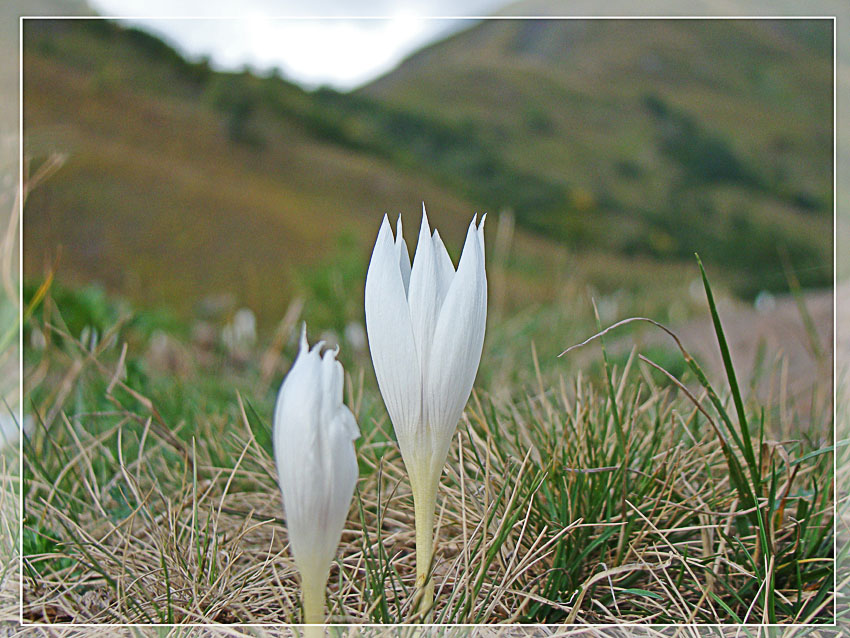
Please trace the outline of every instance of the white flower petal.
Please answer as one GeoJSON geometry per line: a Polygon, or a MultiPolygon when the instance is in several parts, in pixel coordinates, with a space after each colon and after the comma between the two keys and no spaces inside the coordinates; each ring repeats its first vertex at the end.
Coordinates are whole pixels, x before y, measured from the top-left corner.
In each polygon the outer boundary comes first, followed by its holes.
{"type": "Polygon", "coordinates": [[[399,264],[404,285],[405,295],[408,293],[411,270],[411,265],[408,248],[402,232],[402,219],[400,214],[397,221],[397,229],[395,242],[399,252],[399,264]]]}
{"type": "Polygon", "coordinates": [[[365,288],[365,308],[367,335],[378,384],[392,422],[398,436],[416,429],[421,417],[421,375],[406,296],[399,264],[399,256],[386,215],[382,223],[367,273],[365,288]]]}
{"type": "Polygon", "coordinates": [[[335,417],[337,408],[342,403],[343,383],[342,365],[336,360],[334,351],[326,350],[321,360],[321,386],[319,390],[321,398],[321,423],[328,423],[335,417]]]}
{"type": "Polygon", "coordinates": [[[440,296],[438,274],[438,266],[426,213],[423,204],[423,213],[421,226],[412,268],[408,298],[411,321],[420,366],[423,371],[428,369],[429,356],[438,317],[440,296]]]}
{"type": "MultiPolygon", "coordinates": [[[[483,247],[483,228],[476,229],[474,219],[469,228],[457,271],[452,281],[441,310],[435,331],[431,357],[426,375],[424,397],[435,450],[447,449],[458,421],[469,397],[481,357],[486,323],[487,287],[483,247]]],[[[445,457],[433,459],[441,468],[445,457]]]]}
{"type": "Polygon", "coordinates": [[[329,501],[330,529],[340,531],[334,539],[333,550],[335,552],[347,515],[358,477],[358,466],[353,441],[360,437],[360,432],[353,415],[347,407],[342,404],[331,425],[328,446],[329,456],[333,461],[333,481],[329,501]]]}
{"type": "Polygon", "coordinates": [[[291,454],[296,447],[312,449],[311,443],[315,440],[322,407],[321,395],[313,389],[321,386],[321,368],[318,353],[309,349],[303,331],[299,353],[279,392],[276,404],[274,420],[274,444],[276,454],[282,462],[278,466],[287,469],[297,466],[299,459],[291,454]],[[296,445],[284,445],[285,441],[293,441],[296,445]]]}
{"type": "Polygon", "coordinates": [[[437,230],[435,229],[432,236],[433,249],[435,254],[438,294],[437,307],[441,307],[455,273],[454,267],[446,249],[437,230]]]}
{"type": "Polygon", "coordinates": [[[322,371],[323,399],[327,412],[323,411],[323,419],[326,415],[325,422],[334,424],[334,428],[339,428],[349,436],[349,440],[356,440],[360,435],[359,429],[352,413],[343,403],[344,370],[341,363],[335,359],[340,348],[333,350],[327,350],[322,359],[322,371]]]}
{"type": "Polygon", "coordinates": [[[487,214],[485,213],[482,217],[477,231],[478,235],[481,253],[483,264],[485,254],[484,231],[484,225],[486,220],[487,214]]]}
{"type": "Polygon", "coordinates": [[[292,551],[300,571],[313,577],[326,579],[346,519],[357,478],[357,462],[352,441],[359,436],[359,430],[349,409],[342,404],[343,369],[335,358],[336,352],[328,351],[320,358],[321,343],[310,350],[302,332],[301,347],[297,358],[281,387],[274,414],[273,444],[292,551]]]}
{"type": "Polygon", "coordinates": [[[339,427],[344,431],[351,441],[353,441],[359,438],[361,433],[359,427],[353,414],[344,404],[337,413],[336,417],[338,420],[339,427]]]}

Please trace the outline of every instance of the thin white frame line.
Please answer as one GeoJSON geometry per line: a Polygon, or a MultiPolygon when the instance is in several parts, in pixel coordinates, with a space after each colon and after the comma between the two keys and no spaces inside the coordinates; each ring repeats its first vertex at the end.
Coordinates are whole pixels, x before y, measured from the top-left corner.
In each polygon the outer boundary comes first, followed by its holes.
{"type": "MultiPolygon", "coordinates": [[[[411,16],[415,20],[468,20],[491,21],[522,20],[743,20],[836,20],[836,15],[777,15],[710,15],[700,16],[666,15],[625,16],[617,15],[595,15],[579,16],[549,15],[544,16],[514,15],[507,16],[497,15],[441,15],[411,16]]],[[[242,15],[197,16],[179,15],[170,16],[134,15],[105,15],[89,16],[56,14],[58,15],[22,15],[20,19],[114,20],[112,21],[147,20],[246,21],[256,21],[257,17],[249,17],[242,15]]],[[[261,20],[322,21],[335,21],[350,20],[359,21],[382,20],[394,20],[399,16],[385,15],[346,15],[277,15],[263,16],[261,20]]]]}
{"type": "Polygon", "coordinates": [[[28,622],[20,626],[26,628],[73,628],[136,627],[140,628],[157,627],[176,628],[180,627],[228,629],[247,627],[268,629],[273,628],[333,627],[338,628],[376,628],[389,630],[396,627],[432,627],[449,629],[460,628],[503,628],[507,627],[519,629],[542,628],[556,628],[569,631],[584,630],[590,628],[602,630],[613,630],[625,628],[646,629],[689,628],[698,630],[709,629],[722,629],[751,630],[772,629],[776,628],[787,629],[799,628],[832,629],[837,627],[837,623],[799,624],[755,624],[751,623],[739,625],[731,624],[671,624],[667,625],[632,623],[615,623],[605,624],[589,623],[565,625],[556,623],[542,624],[515,623],[510,625],[488,624],[426,624],[397,623],[391,624],[357,623],[295,624],[275,623],[237,623],[217,624],[181,623],[177,624],[155,623],[100,624],[92,623],[42,623],[28,622]]]}
{"type": "Polygon", "coordinates": [[[839,499],[837,479],[837,464],[838,448],[837,430],[838,426],[837,401],[838,366],[837,353],[838,328],[837,315],[837,238],[837,201],[838,197],[837,182],[838,167],[837,160],[837,95],[838,89],[837,22],[837,18],[833,18],[833,160],[832,164],[833,174],[833,323],[832,336],[833,340],[832,383],[833,461],[833,577],[832,608],[834,625],[837,626],[838,608],[837,574],[838,568],[838,536],[837,532],[838,524],[838,503],[839,499]]]}
{"type": "MultiPolygon", "coordinates": [[[[19,619],[22,627],[249,627],[302,627],[306,626],[333,627],[487,627],[492,625],[464,624],[370,624],[330,623],[317,625],[258,623],[188,623],[177,625],[162,623],[130,623],[121,625],[106,623],[46,623],[24,622],[23,615],[23,414],[24,407],[23,350],[23,257],[24,204],[23,75],[23,32],[24,20],[70,19],[75,20],[254,20],[243,16],[72,16],[20,15],[19,20],[19,278],[18,286],[19,326],[19,437],[19,554],[18,558],[19,584],[19,619]]],[[[833,362],[832,366],[833,474],[833,529],[837,527],[837,377],[837,162],[837,77],[837,15],[707,16],[554,16],[417,16],[416,19],[431,20],[717,20],[831,20],[833,32],[833,254],[833,362]]],[[[603,624],[583,623],[569,627],[613,628],[622,627],[676,627],[711,628],[812,627],[805,624],[701,624],[697,623],[646,625],[634,623],[603,624]]],[[[263,20],[323,21],[342,20],[391,20],[394,16],[269,16],[263,20]]],[[[832,599],[833,623],[815,625],[825,628],[837,627],[837,572],[835,558],[833,558],[833,594],[832,599]]],[[[546,627],[563,625],[531,624],[517,624],[516,627],[546,627]]],[[[837,556],[837,534],[833,534],[833,557],[837,556]]]]}
{"type": "Polygon", "coordinates": [[[24,358],[23,339],[24,329],[23,320],[23,275],[24,193],[23,94],[23,30],[24,20],[20,17],[18,26],[19,50],[18,106],[19,110],[19,173],[18,218],[19,246],[18,311],[18,331],[19,397],[18,416],[19,440],[18,451],[19,455],[18,498],[19,534],[18,543],[19,617],[20,623],[23,627],[24,586],[23,571],[23,561],[24,483],[23,479],[24,469],[23,441],[24,437],[24,358]]]}

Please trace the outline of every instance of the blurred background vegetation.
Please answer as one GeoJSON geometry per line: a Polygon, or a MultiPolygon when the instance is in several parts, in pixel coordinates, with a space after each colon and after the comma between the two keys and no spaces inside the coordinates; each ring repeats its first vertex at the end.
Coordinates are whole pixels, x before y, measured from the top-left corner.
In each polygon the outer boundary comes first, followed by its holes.
{"type": "Polygon", "coordinates": [[[504,260],[503,302],[508,309],[555,301],[567,278],[603,294],[643,294],[648,288],[668,302],[694,277],[692,254],[699,251],[719,286],[750,302],[762,291],[786,292],[788,264],[804,288],[832,285],[832,22],[827,20],[505,20],[482,22],[412,56],[393,72],[350,94],[323,88],[307,92],[276,73],[217,73],[204,61],[190,62],[152,34],[100,20],[31,20],[24,27],[24,142],[33,168],[56,150],[68,155],[64,167],[28,197],[24,231],[26,280],[36,282],[55,269],[57,281],[71,286],[93,283],[142,307],[166,309],[181,319],[194,319],[217,300],[229,307],[247,306],[257,314],[260,330],[270,332],[295,296],[309,297],[305,316],[335,330],[362,317],[362,281],[381,215],[405,213],[407,240],[413,245],[423,199],[455,259],[472,212],[490,212],[490,242],[500,215],[510,216],[516,227],[504,260]]]}

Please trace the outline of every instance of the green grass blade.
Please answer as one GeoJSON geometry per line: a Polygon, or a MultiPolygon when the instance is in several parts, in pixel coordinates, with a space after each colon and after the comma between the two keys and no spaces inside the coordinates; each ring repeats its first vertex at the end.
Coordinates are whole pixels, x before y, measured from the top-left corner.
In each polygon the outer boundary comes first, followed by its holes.
{"type": "Polygon", "coordinates": [[[712,291],[705,271],[698,254],[696,256],[707,297],[714,326],[724,365],[737,413],[745,457],[750,467],[751,471],[755,472],[757,468],[756,461],[741,393],[733,366],[729,349],[721,323],[712,291]]]}

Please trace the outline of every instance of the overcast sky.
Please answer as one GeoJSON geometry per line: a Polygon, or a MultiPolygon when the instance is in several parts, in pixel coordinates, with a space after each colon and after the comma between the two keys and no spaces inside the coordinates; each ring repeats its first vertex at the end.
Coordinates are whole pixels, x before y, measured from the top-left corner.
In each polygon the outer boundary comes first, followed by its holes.
{"type": "Polygon", "coordinates": [[[89,0],[90,5],[102,16],[128,16],[126,21],[160,35],[190,57],[208,56],[215,67],[221,69],[239,69],[247,65],[260,71],[278,67],[286,77],[309,87],[325,84],[344,90],[359,86],[390,70],[409,54],[424,45],[451,32],[471,25],[470,21],[434,19],[439,16],[473,16],[488,15],[506,4],[506,0],[373,0],[354,4],[340,0],[316,0],[310,4],[288,0],[241,0],[235,13],[233,0],[89,0]],[[346,17],[350,19],[308,19],[320,16],[346,17]]]}

